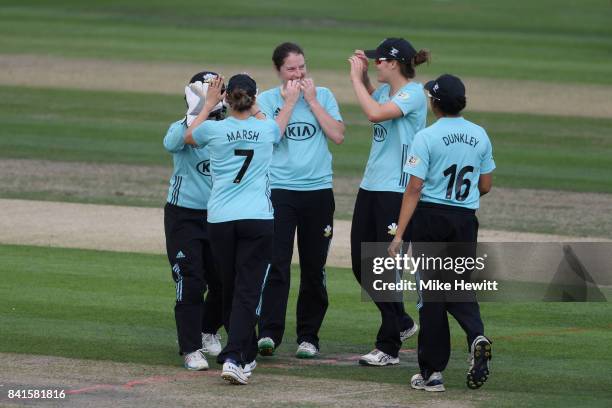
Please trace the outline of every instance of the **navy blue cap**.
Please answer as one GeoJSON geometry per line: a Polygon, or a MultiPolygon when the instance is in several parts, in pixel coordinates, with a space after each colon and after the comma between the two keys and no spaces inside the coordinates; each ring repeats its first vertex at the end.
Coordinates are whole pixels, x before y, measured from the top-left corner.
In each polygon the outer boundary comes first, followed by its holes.
{"type": "Polygon", "coordinates": [[[257,91],[257,87],[256,83],[253,78],[246,74],[238,74],[231,77],[228,82],[227,89],[228,93],[230,93],[235,89],[241,89],[245,91],[248,95],[252,97],[256,95],[257,91]]]}
{"type": "Polygon", "coordinates": [[[363,51],[368,58],[375,59],[384,58],[390,60],[397,60],[403,62],[409,62],[417,53],[413,46],[406,40],[402,38],[388,38],[383,40],[375,50],[369,50],[363,51]]]}
{"type": "Polygon", "coordinates": [[[437,100],[448,102],[454,102],[465,98],[465,87],[462,81],[456,76],[449,74],[444,74],[436,79],[428,82],[423,86],[429,93],[431,97],[437,100]]]}

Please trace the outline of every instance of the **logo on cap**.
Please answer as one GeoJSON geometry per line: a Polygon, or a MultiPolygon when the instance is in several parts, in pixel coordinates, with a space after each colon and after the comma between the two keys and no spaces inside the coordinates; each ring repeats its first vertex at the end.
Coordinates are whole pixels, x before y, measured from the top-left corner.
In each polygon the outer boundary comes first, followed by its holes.
{"type": "Polygon", "coordinates": [[[393,57],[397,57],[397,55],[399,51],[399,50],[393,47],[392,47],[390,51],[389,52],[393,57]]]}
{"type": "Polygon", "coordinates": [[[432,89],[435,93],[436,92],[439,90],[439,84],[437,83],[435,83],[432,89]]]}

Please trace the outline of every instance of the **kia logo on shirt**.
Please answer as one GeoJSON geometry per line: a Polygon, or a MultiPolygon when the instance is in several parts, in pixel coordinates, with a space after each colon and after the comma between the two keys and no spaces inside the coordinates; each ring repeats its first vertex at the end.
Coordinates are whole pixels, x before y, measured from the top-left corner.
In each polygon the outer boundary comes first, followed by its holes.
{"type": "Polygon", "coordinates": [[[379,124],[374,124],[373,129],[373,136],[375,141],[380,142],[384,141],[386,137],[387,133],[387,131],[385,127],[379,124]]]}
{"type": "Polygon", "coordinates": [[[287,125],[284,135],[287,138],[292,140],[301,141],[306,140],[311,138],[315,135],[317,130],[315,126],[309,123],[305,122],[295,122],[287,125]]]}
{"type": "Polygon", "coordinates": [[[208,176],[209,176],[211,175],[210,170],[210,161],[208,160],[204,160],[206,161],[199,162],[196,167],[197,171],[203,175],[208,176]]]}

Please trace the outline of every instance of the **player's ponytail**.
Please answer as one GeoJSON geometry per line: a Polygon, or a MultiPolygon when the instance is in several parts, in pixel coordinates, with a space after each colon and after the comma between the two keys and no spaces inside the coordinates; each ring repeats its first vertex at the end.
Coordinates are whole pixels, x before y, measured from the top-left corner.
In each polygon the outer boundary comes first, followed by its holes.
{"type": "Polygon", "coordinates": [[[409,62],[405,63],[400,63],[400,71],[402,75],[407,79],[411,79],[415,77],[415,67],[422,64],[426,62],[429,63],[431,60],[431,52],[426,49],[420,49],[415,55],[409,62]]]}
{"type": "Polygon", "coordinates": [[[237,88],[230,93],[226,96],[226,100],[228,104],[234,111],[239,112],[243,112],[249,110],[253,106],[255,102],[255,98],[248,95],[246,90],[237,88]]]}
{"type": "Polygon", "coordinates": [[[463,97],[458,97],[454,100],[440,100],[432,99],[433,103],[444,115],[453,116],[457,116],[466,106],[466,100],[465,96],[461,96],[463,97]]]}

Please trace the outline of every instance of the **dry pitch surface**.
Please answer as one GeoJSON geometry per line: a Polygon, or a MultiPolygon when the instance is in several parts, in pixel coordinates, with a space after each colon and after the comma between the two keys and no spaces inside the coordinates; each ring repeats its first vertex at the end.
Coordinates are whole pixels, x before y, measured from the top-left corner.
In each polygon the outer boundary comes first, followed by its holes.
{"type": "MultiPolygon", "coordinates": [[[[35,356],[1,353],[3,369],[0,373],[0,406],[7,407],[30,406],[61,407],[123,407],[146,406],[151,408],[172,407],[213,407],[217,406],[268,407],[362,407],[469,407],[473,405],[470,401],[459,401],[448,392],[441,396],[433,396],[428,393],[411,391],[407,384],[382,384],[373,382],[318,379],[255,373],[251,382],[247,387],[230,386],[222,380],[218,369],[198,372],[190,372],[180,367],[152,366],[100,361],[80,360],[57,357],[35,356]],[[41,389],[64,390],[67,398],[56,400],[10,400],[6,397],[9,389],[41,389]]],[[[401,374],[407,381],[411,371],[402,370],[401,374]]],[[[308,369],[298,365],[294,369],[308,369]]],[[[474,400],[481,398],[474,392],[474,400]]]]}
{"type": "MultiPolygon", "coordinates": [[[[0,55],[0,85],[99,90],[131,91],[181,95],[185,80],[204,68],[197,64],[131,62],[88,59],[78,59],[33,55],[0,55]]],[[[600,85],[568,84],[555,84],[542,82],[475,78],[464,78],[468,91],[469,109],[474,111],[543,114],[611,118],[612,114],[612,87],[600,85]],[[568,103],[568,94],[572,102],[568,103]]],[[[311,73],[317,85],[331,88],[340,103],[356,103],[349,78],[347,65],[346,73],[313,69],[311,73]]],[[[205,68],[230,76],[239,72],[248,72],[256,78],[260,89],[266,89],[279,84],[271,65],[269,69],[244,66],[212,65],[207,64],[205,68]]],[[[421,82],[430,78],[416,78],[421,82]]]]}

